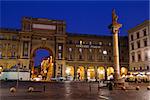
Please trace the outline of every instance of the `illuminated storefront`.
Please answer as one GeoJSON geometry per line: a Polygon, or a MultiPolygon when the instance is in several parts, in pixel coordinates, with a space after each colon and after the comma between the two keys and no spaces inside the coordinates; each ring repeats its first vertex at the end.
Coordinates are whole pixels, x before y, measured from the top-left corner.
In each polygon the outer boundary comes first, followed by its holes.
{"type": "Polygon", "coordinates": [[[95,72],[94,67],[89,67],[87,71],[87,79],[95,79],[95,72]]]}
{"type": "Polygon", "coordinates": [[[122,66],[120,72],[121,70],[121,76],[124,77],[126,76],[128,71],[127,72],[127,68],[123,67],[122,66]]]}
{"type": "Polygon", "coordinates": [[[107,79],[109,80],[115,78],[113,77],[114,73],[114,68],[112,67],[108,67],[107,70],[107,79]]]}
{"type": "Polygon", "coordinates": [[[77,70],[77,78],[80,80],[84,80],[84,73],[85,75],[84,71],[84,67],[80,66],[77,70]]]}
{"type": "Polygon", "coordinates": [[[98,67],[98,79],[103,80],[105,79],[105,71],[104,67],[98,67]]]}

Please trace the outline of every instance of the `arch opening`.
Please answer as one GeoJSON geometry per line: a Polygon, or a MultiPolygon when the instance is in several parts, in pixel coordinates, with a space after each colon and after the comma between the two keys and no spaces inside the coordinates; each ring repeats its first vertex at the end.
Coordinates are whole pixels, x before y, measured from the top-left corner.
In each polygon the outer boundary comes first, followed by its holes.
{"type": "Polygon", "coordinates": [[[53,55],[50,49],[46,48],[43,48],[39,47],[41,48],[36,48],[31,55],[31,64],[30,62],[31,66],[31,70],[32,70],[31,72],[32,76],[31,76],[33,80],[37,81],[38,80],[43,80],[50,81],[53,75],[52,76],[53,72],[53,58],[52,54],[53,55]]]}
{"type": "Polygon", "coordinates": [[[70,81],[72,81],[74,77],[74,67],[72,66],[67,66],[65,71],[66,75],[66,79],[70,81]]]}
{"type": "Polygon", "coordinates": [[[98,71],[97,69],[98,73],[98,79],[103,80],[105,79],[105,71],[104,67],[98,67],[98,71]]]}
{"type": "Polygon", "coordinates": [[[87,70],[87,78],[88,80],[95,79],[95,71],[94,67],[89,67],[87,70]]]}
{"type": "Polygon", "coordinates": [[[108,67],[107,70],[107,79],[109,80],[114,79],[114,75],[113,77],[114,73],[114,68],[112,67],[108,67]]]}
{"type": "Polygon", "coordinates": [[[84,80],[84,67],[83,66],[79,66],[77,70],[77,76],[78,80],[84,80]]]}

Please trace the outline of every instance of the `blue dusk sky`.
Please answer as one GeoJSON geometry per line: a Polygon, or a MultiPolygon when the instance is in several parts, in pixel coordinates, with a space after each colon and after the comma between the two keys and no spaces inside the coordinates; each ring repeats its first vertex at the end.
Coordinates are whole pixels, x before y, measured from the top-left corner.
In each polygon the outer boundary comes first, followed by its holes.
{"type": "MultiPolygon", "coordinates": [[[[115,8],[116,12],[119,17],[118,22],[122,24],[123,24],[123,26],[120,30],[120,31],[119,35],[124,36],[128,35],[127,34],[127,30],[143,22],[144,21],[149,19],[149,4],[150,4],[148,0],[147,1],[143,0],[133,1],[126,0],[128,1],[121,0],[111,1],[105,0],[107,1],[92,1],[88,0],[88,1],[84,0],[80,1],[65,1],[61,0],[51,1],[43,0],[45,1],[35,0],[31,0],[33,1],[27,0],[20,1],[16,0],[17,1],[9,0],[10,1],[4,0],[5,1],[0,0],[0,27],[7,28],[12,28],[21,29],[21,21],[22,17],[26,16],[38,18],[44,18],[60,20],[65,20],[67,25],[67,29],[66,30],[67,32],[85,34],[106,35],[111,35],[111,34],[108,28],[108,25],[111,24],[111,17],[112,9],[115,8]]],[[[48,54],[49,53],[44,54],[47,56],[48,54]]]]}
{"type": "Polygon", "coordinates": [[[71,32],[76,33],[106,35],[111,35],[109,29],[108,31],[108,26],[111,22],[111,13],[113,8],[115,8],[116,12],[119,17],[118,22],[119,20],[119,23],[123,24],[123,26],[120,30],[120,35],[127,35],[127,30],[144,21],[149,19],[149,2],[147,1],[95,1],[85,1],[87,0],[81,1],[52,1],[45,1],[40,0],[36,1],[37,0],[31,1],[27,0],[19,1],[18,0],[14,1],[9,1],[5,0],[7,1],[1,1],[1,10],[0,27],[11,28],[21,28],[21,18],[25,16],[28,16],[38,18],[45,18],[52,19],[65,20],[67,24],[67,32],[71,32]]]}

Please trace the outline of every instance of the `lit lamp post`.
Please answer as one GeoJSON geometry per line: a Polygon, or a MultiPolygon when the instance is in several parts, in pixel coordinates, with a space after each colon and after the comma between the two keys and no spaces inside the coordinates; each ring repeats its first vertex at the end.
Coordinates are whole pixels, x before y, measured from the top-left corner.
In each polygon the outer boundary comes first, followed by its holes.
{"type": "Polygon", "coordinates": [[[107,80],[107,72],[106,59],[107,51],[105,49],[103,52],[105,65],[106,70],[105,71],[105,80],[107,80]]]}
{"type": "Polygon", "coordinates": [[[2,73],[3,68],[4,67],[0,66],[0,77],[1,75],[1,71],[2,73]]]}
{"type": "Polygon", "coordinates": [[[19,71],[20,63],[19,61],[17,68],[17,84],[16,85],[18,89],[19,81],[19,71]]]}
{"type": "Polygon", "coordinates": [[[113,9],[112,14],[112,23],[113,24],[109,25],[109,29],[110,29],[113,35],[113,49],[114,63],[114,80],[116,84],[119,83],[120,83],[120,68],[119,65],[120,67],[119,62],[119,51],[118,42],[118,38],[119,28],[123,27],[122,26],[122,24],[120,24],[117,22],[118,18],[118,17],[115,12],[115,9],[113,9]]]}

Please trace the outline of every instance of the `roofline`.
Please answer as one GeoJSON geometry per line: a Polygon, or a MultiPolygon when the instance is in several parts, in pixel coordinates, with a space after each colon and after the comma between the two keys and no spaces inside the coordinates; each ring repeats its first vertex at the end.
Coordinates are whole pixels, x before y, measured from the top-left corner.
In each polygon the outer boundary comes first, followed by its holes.
{"type": "Polygon", "coordinates": [[[128,30],[127,29],[128,34],[129,34],[144,27],[150,24],[150,20],[145,20],[145,21],[139,24],[132,28],[128,30]]]}
{"type": "Polygon", "coordinates": [[[66,24],[66,21],[65,20],[55,19],[43,18],[45,17],[41,18],[35,17],[24,16],[23,15],[22,20],[27,20],[40,21],[45,22],[46,21],[51,22],[51,21],[64,22],[62,23],[66,24]]]}
{"type": "Polygon", "coordinates": [[[21,29],[8,28],[1,28],[0,26],[0,32],[17,32],[17,33],[21,31],[21,29]]]}
{"type": "MultiPolygon", "coordinates": [[[[91,34],[87,34],[75,33],[67,33],[68,36],[75,36],[79,37],[77,36],[84,37],[99,37],[97,38],[102,37],[107,37],[108,39],[108,37],[112,38],[112,35],[101,35],[91,34]]],[[[127,38],[129,36],[120,36],[118,37],[123,37],[127,38]]]]}

